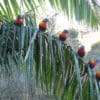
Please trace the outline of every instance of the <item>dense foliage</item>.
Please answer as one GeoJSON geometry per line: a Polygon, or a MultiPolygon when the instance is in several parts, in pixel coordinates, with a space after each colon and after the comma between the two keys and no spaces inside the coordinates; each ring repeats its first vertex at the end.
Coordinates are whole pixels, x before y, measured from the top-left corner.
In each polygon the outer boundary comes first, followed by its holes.
{"type": "Polygon", "coordinates": [[[80,100],[84,99],[89,100],[100,99],[99,91],[99,84],[96,80],[95,76],[93,73],[93,69],[89,69],[88,64],[85,64],[81,58],[79,58],[75,50],[67,43],[61,42],[58,37],[53,36],[49,33],[39,32],[38,34],[38,30],[34,27],[21,25],[20,27],[16,25],[12,22],[5,22],[2,27],[2,29],[0,35],[0,77],[5,77],[11,80],[11,78],[14,74],[16,71],[16,80],[18,83],[20,76],[25,76],[23,77],[25,80],[25,84],[24,84],[28,91],[29,96],[31,94],[34,96],[32,93],[32,88],[28,88],[30,87],[30,82],[34,76],[34,78],[37,84],[40,84],[40,86],[43,92],[46,92],[49,96],[49,94],[54,95],[57,99],[66,100],[71,100],[76,99],[80,100]]]}

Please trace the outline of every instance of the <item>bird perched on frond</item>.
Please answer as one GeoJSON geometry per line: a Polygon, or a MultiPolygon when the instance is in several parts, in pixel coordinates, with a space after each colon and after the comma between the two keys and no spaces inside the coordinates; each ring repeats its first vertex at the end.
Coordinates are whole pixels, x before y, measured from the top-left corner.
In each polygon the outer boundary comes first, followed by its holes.
{"type": "Polygon", "coordinates": [[[23,19],[21,15],[18,15],[15,21],[15,25],[18,25],[19,26],[23,24],[23,19]]]}
{"type": "Polygon", "coordinates": [[[0,20],[0,35],[2,32],[3,21],[1,20],[0,20]]]}
{"type": "Polygon", "coordinates": [[[0,20],[0,30],[3,24],[3,21],[0,20]]]}
{"type": "Polygon", "coordinates": [[[46,31],[47,27],[48,19],[46,17],[39,25],[39,31],[44,32],[46,31]]]}
{"type": "Polygon", "coordinates": [[[99,70],[96,74],[96,78],[99,82],[100,80],[100,72],[99,70]]]}
{"type": "Polygon", "coordinates": [[[68,36],[69,32],[68,30],[65,30],[59,34],[59,38],[61,41],[65,41],[68,36]]]}
{"type": "Polygon", "coordinates": [[[93,59],[89,61],[88,64],[91,69],[93,69],[96,65],[96,60],[93,59]]]}
{"type": "Polygon", "coordinates": [[[84,57],[85,55],[85,47],[84,46],[80,46],[77,51],[78,56],[80,57],[84,57]]]}

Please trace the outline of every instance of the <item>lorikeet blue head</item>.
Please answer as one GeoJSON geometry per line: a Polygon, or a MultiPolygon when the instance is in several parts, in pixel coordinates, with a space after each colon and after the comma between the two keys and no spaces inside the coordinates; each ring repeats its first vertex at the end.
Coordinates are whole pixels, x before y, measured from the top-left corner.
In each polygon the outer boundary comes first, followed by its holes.
{"type": "Polygon", "coordinates": [[[45,22],[47,23],[49,20],[46,18],[42,21],[45,22]]]}
{"type": "Polygon", "coordinates": [[[86,48],[82,45],[80,48],[82,50],[86,48]]]}
{"type": "Polygon", "coordinates": [[[69,31],[65,29],[63,32],[63,33],[68,34],[69,32],[69,31]]]}
{"type": "Polygon", "coordinates": [[[18,20],[19,19],[23,17],[20,15],[17,16],[18,20]]]}

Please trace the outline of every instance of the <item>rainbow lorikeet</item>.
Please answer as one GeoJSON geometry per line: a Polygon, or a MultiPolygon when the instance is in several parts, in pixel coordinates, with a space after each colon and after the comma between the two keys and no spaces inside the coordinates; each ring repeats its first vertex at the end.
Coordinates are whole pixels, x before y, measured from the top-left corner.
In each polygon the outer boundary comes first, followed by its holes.
{"type": "Polygon", "coordinates": [[[15,24],[19,26],[23,24],[23,19],[21,15],[18,15],[15,21],[15,24]]]}
{"type": "Polygon", "coordinates": [[[3,24],[3,21],[0,20],[0,30],[3,24]]]}
{"type": "Polygon", "coordinates": [[[100,71],[96,73],[96,79],[99,80],[100,80],[100,71]]]}
{"type": "Polygon", "coordinates": [[[80,46],[77,51],[79,57],[84,57],[85,55],[85,47],[84,46],[80,46]]]}
{"type": "Polygon", "coordinates": [[[0,35],[2,33],[2,29],[3,21],[0,20],[0,35]]]}
{"type": "Polygon", "coordinates": [[[93,69],[96,65],[96,60],[90,60],[89,63],[88,63],[90,68],[93,69]]]}
{"type": "Polygon", "coordinates": [[[39,25],[39,31],[45,32],[47,28],[48,19],[46,17],[39,25]]]}
{"type": "Polygon", "coordinates": [[[61,32],[60,36],[59,34],[59,38],[61,41],[65,41],[68,36],[69,32],[68,30],[63,30],[65,31],[61,32]]]}

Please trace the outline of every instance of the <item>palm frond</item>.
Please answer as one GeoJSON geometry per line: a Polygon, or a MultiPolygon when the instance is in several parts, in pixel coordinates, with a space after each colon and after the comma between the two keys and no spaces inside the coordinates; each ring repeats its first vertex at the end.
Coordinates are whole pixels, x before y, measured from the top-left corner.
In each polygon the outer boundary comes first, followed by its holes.
{"type": "Polygon", "coordinates": [[[88,65],[83,62],[82,59],[78,58],[75,51],[73,49],[69,44],[65,44],[61,42],[58,38],[47,33],[42,33],[40,32],[37,37],[37,29],[33,27],[25,26],[17,26],[13,24],[15,23],[10,22],[6,22],[3,26],[0,36],[0,76],[11,77],[13,76],[16,71],[16,77],[17,83],[22,75],[23,77],[25,81],[25,82],[23,86],[26,87],[27,93],[28,95],[32,95],[32,89],[28,87],[30,87],[30,83],[33,77],[36,79],[36,83],[39,84],[43,92],[47,91],[45,92],[48,94],[55,95],[56,98],[65,99],[76,99],[81,100],[86,96],[85,98],[91,100],[96,98],[100,99],[99,95],[100,89],[99,91],[98,83],[92,73],[90,69],[88,71],[88,65]],[[86,77],[81,76],[82,72],[86,77]],[[84,94],[85,90],[86,88],[87,93],[84,94]],[[94,91],[96,91],[96,94],[94,94],[94,91]]]}
{"type": "MultiPolygon", "coordinates": [[[[97,10],[97,8],[99,9],[99,2],[98,4],[96,0],[91,0],[91,2],[90,2],[87,0],[62,0],[64,1],[60,0],[49,0],[49,2],[52,6],[54,8],[59,10],[60,11],[65,13],[69,19],[70,20],[71,20],[75,19],[81,23],[86,24],[95,28],[99,28],[98,27],[100,24],[100,16],[98,14],[99,10],[97,10]]],[[[0,3],[1,15],[4,15],[11,20],[12,20],[14,16],[18,15],[20,13],[24,14],[20,11],[23,10],[27,11],[26,12],[30,10],[32,10],[34,14],[33,18],[36,20],[36,13],[38,13],[38,9],[37,9],[38,7],[39,5],[41,7],[44,13],[45,13],[46,9],[47,9],[46,6],[48,6],[45,0],[44,1],[42,0],[38,2],[38,6],[37,6],[37,3],[33,0],[34,1],[28,0],[29,1],[23,0],[22,3],[23,7],[21,9],[19,6],[19,2],[18,4],[17,0],[13,1],[8,0],[4,0],[4,2],[5,8],[2,3],[0,3]]],[[[36,25],[36,22],[35,23],[36,25]]]]}

